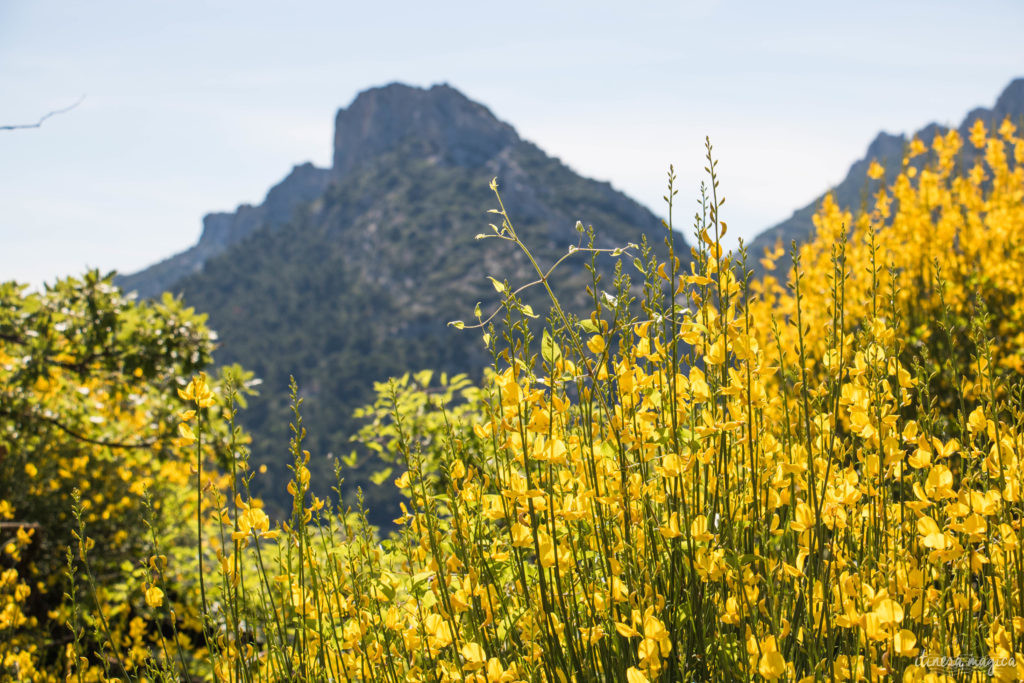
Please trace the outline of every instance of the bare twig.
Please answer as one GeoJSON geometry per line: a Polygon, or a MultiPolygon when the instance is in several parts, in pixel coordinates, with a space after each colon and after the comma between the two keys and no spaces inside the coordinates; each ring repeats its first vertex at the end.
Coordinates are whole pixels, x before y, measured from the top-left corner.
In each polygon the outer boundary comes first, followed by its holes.
{"type": "MultiPolygon", "coordinates": [[[[152,447],[161,437],[160,435],[144,441],[126,442],[110,441],[92,438],[52,418],[34,413],[31,417],[55,427],[77,440],[94,445],[116,449],[144,449],[152,447]]],[[[18,418],[23,416],[16,413],[12,410],[0,407],[0,415],[18,418]]]]}
{"type": "Polygon", "coordinates": [[[0,125],[0,130],[6,130],[29,129],[40,128],[43,123],[48,119],[54,116],[68,112],[80,105],[85,98],[83,94],[79,99],[72,104],[66,107],[48,112],[41,117],[37,122],[30,124],[6,125],[0,125]]]}
{"type": "Polygon", "coordinates": [[[41,420],[56,427],[70,436],[80,441],[94,445],[116,449],[143,449],[150,448],[157,442],[158,438],[153,438],[148,440],[135,442],[117,442],[91,438],[67,426],[55,419],[42,416],[36,416],[41,420]]]}

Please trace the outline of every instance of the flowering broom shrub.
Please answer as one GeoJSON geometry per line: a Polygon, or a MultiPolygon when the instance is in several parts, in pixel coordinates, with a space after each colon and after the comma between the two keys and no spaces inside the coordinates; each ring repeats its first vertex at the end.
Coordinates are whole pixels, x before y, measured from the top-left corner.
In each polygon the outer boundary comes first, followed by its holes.
{"type": "MultiPolygon", "coordinates": [[[[178,603],[176,625],[189,653],[196,648],[199,614],[190,596],[197,580],[194,527],[189,524],[195,514],[194,473],[199,463],[176,430],[183,401],[174,394],[180,380],[210,363],[213,340],[201,317],[169,297],[160,302],[137,303],[125,299],[108,279],[93,271],[81,279],[66,279],[35,293],[13,283],[0,284],[0,681],[62,681],[73,668],[80,679],[92,681],[144,670],[159,628],[171,629],[171,623],[154,620],[151,570],[145,565],[156,541],[167,550],[173,564],[164,581],[169,600],[178,603]],[[111,661],[114,652],[122,654],[118,667],[111,661]]],[[[225,440],[228,426],[215,412],[205,424],[210,445],[225,440]]],[[[203,451],[202,468],[213,474],[214,451],[209,444],[203,451]]]]}
{"type": "MultiPolygon", "coordinates": [[[[396,531],[381,541],[359,510],[340,512],[309,494],[308,460],[296,391],[290,520],[274,526],[247,492],[244,448],[224,488],[199,488],[212,514],[202,550],[209,562],[199,604],[203,655],[178,662],[159,640],[152,643],[152,667],[167,677],[197,676],[219,680],[447,681],[906,680],[1015,680],[1024,676],[1024,563],[1021,546],[1024,439],[1024,301],[1024,141],[1007,121],[992,135],[977,123],[967,143],[985,151],[977,165],[960,173],[955,160],[962,142],[956,132],[911,144],[902,171],[891,185],[874,187],[873,204],[854,217],[827,199],[816,217],[817,237],[795,252],[788,283],[748,277],[745,258],[723,253],[718,172],[711,151],[693,228],[698,244],[684,260],[676,257],[671,229],[674,177],[669,180],[669,261],[659,264],[645,245],[629,250],[638,285],[621,268],[611,284],[592,279],[593,312],[582,319],[563,309],[498,197],[498,223],[484,237],[514,241],[529,257],[553,303],[541,335],[513,285],[494,280],[505,304],[496,317],[476,323],[494,357],[493,370],[479,390],[456,378],[431,389],[427,375],[379,385],[379,401],[364,411],[375,427],[360,436],[401,468],[394,482],[407,498],[396,531]]],[[[217,401],[196,379],[182,395],[200,412],[184,414],[182,433],[202,443],[196,420],[217,401]]],[[[581,243],[581,256],[600,257],[581,243]]]]}

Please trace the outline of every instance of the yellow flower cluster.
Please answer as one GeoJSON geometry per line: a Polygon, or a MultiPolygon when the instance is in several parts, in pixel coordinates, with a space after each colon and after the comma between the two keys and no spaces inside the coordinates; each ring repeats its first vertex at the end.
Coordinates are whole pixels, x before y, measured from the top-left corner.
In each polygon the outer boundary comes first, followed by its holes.
{"type": "Polygon", "coordinates": [[[173,413],[182,406],[169,389],[190,365],[172,358],[209,358],[199,341],[209,336],[192,315],[175,302],[136,304],[126,301],[109,282],[90,273],[82,280],[67,279],[38,292],[27,292],[13,283],[0,283],[0,649],[0,680],[49,682],[67,680],[97,681],[139,676],[156,651],[158,633],[172,624],[157,608],[171,604],[183,639],[199,610],[177,586],[194,581],[195,571],[186,547],[195,540],[182,530],[196,507],[190,492],[190,463],[170,437],[173,413]],[[175,564],[156,588],[143,566],[154,542],[175,546],[175,564]],[[157,344],[149,334],[156,329],[164,330],[157,344]],[[111,665],[116,653],[122,654],[119,665],[111,665]]]}

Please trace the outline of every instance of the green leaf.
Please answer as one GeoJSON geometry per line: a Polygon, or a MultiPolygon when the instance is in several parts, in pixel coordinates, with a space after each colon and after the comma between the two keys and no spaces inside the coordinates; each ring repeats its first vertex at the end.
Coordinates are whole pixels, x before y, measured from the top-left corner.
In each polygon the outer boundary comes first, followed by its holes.
{"type": "Polygon", "coordinates": [[[562,357],[562,353],[558,344],[550,334],[548,330],[544,329],[542,335],[541,350],[543,359],[551,365],[555,365],[562,357]]]}

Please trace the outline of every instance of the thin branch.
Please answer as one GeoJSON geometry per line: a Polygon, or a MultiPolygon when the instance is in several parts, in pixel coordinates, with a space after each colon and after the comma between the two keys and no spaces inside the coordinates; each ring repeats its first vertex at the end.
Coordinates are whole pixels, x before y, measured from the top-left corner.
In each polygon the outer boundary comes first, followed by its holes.
{"type": "Polygon", "coordinates": [[[81,104],[85,98],[83,94],[79,99],[69,106],[49,112],[40,117],[38,121],[32,124],[4,125],[0,125],[0,130],[6,130],[29,129],[40,128],[45,121],[51,117],[71,111],[81,104]]]}
{"type": "MultiPolygon", "coordinates": [[[[143,441],[127,442],[110,441],[92,438],[60,422],[59,420],[36,413],[28,416],[32,418],[51,425],[55,427],[77,440],[89,444],[116,449],[144,449],[152,447],[160,439],[161,435],[143,441]]],[[[7,408],[0,408],[0,415],[17,418],[24,417],[7,408]]]]}
{"type": "MultiPolygon", "coordinates": [[[[630,254],[629,249],[636,246],[630,243],[626,247],[612,248],[595,248],[575,246],[570,246],[570,250],[556,261],[546,272],[540,273],[540,278],[520,286],[509,294],[514,296],[539,284],[545,284],[552,273],[561,263],[571,256],[578,253],[609,253],[620,252],[624,254],[630,254]]],[[[462,329],[468,330],[484,328],[489,323],[504,309],[504,303],[500,303],[496,308],[487,318],[473,325],[463,324],[462,329]]],[[[516,241],[510,238],[497,235],[501,240],[516,241]]]]}
{"type": "MultiPolygon", "coordinates": [[[[44,364],[62,368],[78,373],[80,375],[85,375],[89,369],[89,366],[95,361],[118,356],[115,349],[108,346],[103,347],[101,351],[96,351],[74,362],[62,361],[53,360],[49,358],[43,358],[39,361],[44,364]]],[[[25,338],[14,334],[0,332],[0,341],[3,341],[24,346],[29,343],[25,338]]]]}
{"type": "Polygon", "coordinates": [[[116,449],[144,449],[152,447],[158,440],[158,438],[153,438],[145,441],[133,442],[115,442],[91,438],[63,424],[55,419],[42,416],[35,416],[39,419],[56,427],[77,440],[94,445],[116,449]]]}

